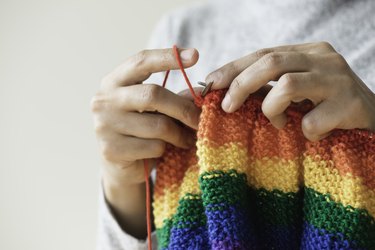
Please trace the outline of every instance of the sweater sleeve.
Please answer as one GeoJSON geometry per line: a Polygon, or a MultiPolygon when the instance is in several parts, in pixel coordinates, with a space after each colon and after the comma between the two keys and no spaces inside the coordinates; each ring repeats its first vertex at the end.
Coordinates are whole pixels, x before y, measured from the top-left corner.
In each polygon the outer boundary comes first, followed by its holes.
{"type": "MultiPolygon", "coordinates": [[[[147,240],[140,240],[130,235],[123,231],[118,222],[115,218],[109,206],[106,201],[103,190],[101,187],[101,190],[99,200],[99,214],[98,229],[97,246],[97,250],[140,250],[147,249],[148,244],[147,240]]],[[[154,231],[152,234],[152,241],[153,249],[157,249],[156,233],[154,231]]]]}
{"type": "MultiPolygon", "coordinates": [[[[115,217],[112,213],[108,203],[107,205],[102,186],[99,199],[98,227],[97,244],[97,250],[128,250],[147,249],[148,244],[147,240],[139,240],[123,231],[115,217]]],[[[164,16],[158,23],[152,33],[151,38],[147,46],[149,49],[166,47],[167,42],[170,37],[169,20],[169,16],[164,16]]],[[[147,81],[149,83],[161,83],[164,76],[161,72],[157,74],[153,74],[147,81]]],[[[153,249],[157,249],[157,244],[156,233],[152,232],[152,243],[153,249]]],[[[152,174],[153,180],[155,177],[154,171],[152,174]]]]}

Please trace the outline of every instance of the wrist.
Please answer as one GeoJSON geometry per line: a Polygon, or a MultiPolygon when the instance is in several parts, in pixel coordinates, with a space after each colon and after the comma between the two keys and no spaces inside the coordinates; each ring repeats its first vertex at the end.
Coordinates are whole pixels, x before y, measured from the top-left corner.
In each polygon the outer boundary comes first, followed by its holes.
{"type": "Polygon", "coordinates": [[[107,181],[104,177],[102,181],[105,199],[113,215],[123,231],[130,235],[139,239],[145,239],[147,231],[146,222],[146,208],[145,201],[146,197],[145,192],[145,183],[129,184],[119,185],[118,183],[114,184],[107,181]]]}
{"type": "Polygon", "coordinates": [[[107,201],[115,210],[119,210],[128,212],[133,214],[137,211],[144,209],[143,207],[145,196],[145,183],[130,183],[126,182],[114,181],[110,178],[106,178],[103,174],[102,183],[105,197],[107,201]]]}

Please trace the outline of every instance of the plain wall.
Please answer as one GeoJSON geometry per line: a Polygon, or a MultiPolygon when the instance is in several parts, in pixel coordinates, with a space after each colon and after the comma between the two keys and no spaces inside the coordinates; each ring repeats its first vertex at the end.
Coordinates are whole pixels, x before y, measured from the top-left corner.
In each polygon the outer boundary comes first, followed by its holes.
{"type": "Polygon", "coordinates": [[[192,1],[184,0],[139,0],[135,1],[121,0],[33,0],[29,1],[9,0],[0,0],[0,249],[5,250],[21,249],[43,250],[60,249],[94,249],[96,233],[97,215],[97,202],[101,161],[93,129],[92,115],[90,109],[90,99],[97,90],[101,78],[130,55],[145,47],[154,25],[164,12],[192,1]]]}

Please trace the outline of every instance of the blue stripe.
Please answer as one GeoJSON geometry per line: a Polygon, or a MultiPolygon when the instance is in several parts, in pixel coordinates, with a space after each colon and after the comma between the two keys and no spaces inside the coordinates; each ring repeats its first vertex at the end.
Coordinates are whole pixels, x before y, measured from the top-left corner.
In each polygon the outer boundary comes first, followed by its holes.
{"type": "Polygon", "coordinates": [[[206,228],[201,226],[201,227],[186,228],[182,228],[172,227],[169,246],[168,245],[168,249],[209,249],[208,245],[208,241],[207,230],[206,228]]]}
{"type": "Polygon", "coordinates": [[[326,231],[327,230],[317,228],[305,222],[303,226],[302,244],[300,248],[308,250],[319,249],[360,249],[355,242],[348,241],[342,233],[338,232],[334,233],[326,231]]]}

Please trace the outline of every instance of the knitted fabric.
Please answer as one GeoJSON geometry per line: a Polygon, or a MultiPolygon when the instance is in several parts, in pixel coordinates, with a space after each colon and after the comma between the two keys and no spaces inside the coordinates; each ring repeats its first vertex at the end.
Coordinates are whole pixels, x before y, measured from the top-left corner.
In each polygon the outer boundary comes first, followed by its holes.
{"type": "Polygon", "coordinates": [[[278,130],[272,126],[261,110],[262,96],[250,96],[243,106],[234,113],[226,113],[219,107],[226,91],[218,90],[211,92],[204,98],[197,136],[196,147],[186,150],[168,145],[165,153],[158,163],[153,206],[159,249],[375,249],[375,139],[373,133],[362,130],[335,130],[329,137],[317,142],[311,142],[305,139],[301,130],[301,119],[312,107],[308,104],[294,104],[287,109],[288,123],[284,129],[278,130]]]}

